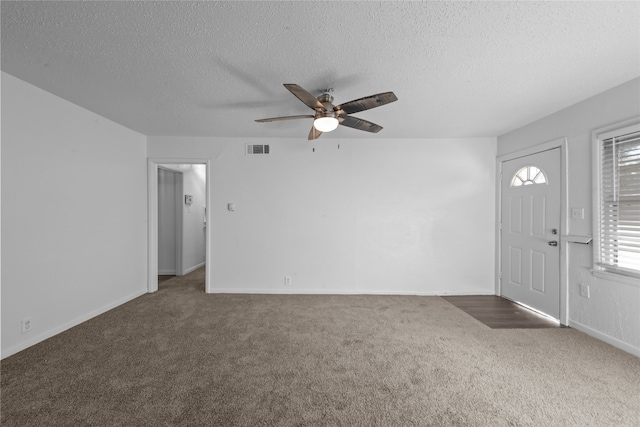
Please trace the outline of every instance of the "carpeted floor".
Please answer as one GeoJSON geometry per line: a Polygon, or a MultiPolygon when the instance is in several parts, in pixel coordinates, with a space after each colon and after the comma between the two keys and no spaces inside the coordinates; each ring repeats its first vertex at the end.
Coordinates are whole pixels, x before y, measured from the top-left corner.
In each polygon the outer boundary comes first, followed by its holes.
{"type": "Polygon", "coordinates": [[[640,359],[569,328],[541,329],[491,329],[439,297],[395,296],[265,295],[205,295],[201,269],[185,277],[170,279],[156,293],[145,295],[35,346],[1,361],[1,426],[513,426],[640,426],[640,359]]]}

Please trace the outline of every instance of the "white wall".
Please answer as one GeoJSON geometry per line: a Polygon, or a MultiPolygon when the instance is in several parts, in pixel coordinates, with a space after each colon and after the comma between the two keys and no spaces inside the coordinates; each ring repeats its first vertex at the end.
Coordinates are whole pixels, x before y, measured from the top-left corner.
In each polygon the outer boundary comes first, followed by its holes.
{"type": "Polygon", "coordinates": [[[207,260],[214,292],[437,294],[492,294],[494,290],[494,192],[496,138],[400,140],[379,139],[349,140],[324,138],[312,143],[302,139],[281,140],[271,139],[149,137],[148,154],[151,158],[211,158],[210,228],[212,249],[207,260]],[[271,143],[271,155],[244,155],[245,143],[271,143]],[[237,204],[236,212],[229,212],[226,205],[231,202],[237,204]],[[290,287],[284,284],[285,275],[293,278],[290,287]]]}
{"type": "Polygon", "coordinates": [[[123,127],[2,72],[2,314],[2,358],[10,355],[146,292],[146,237],[146,137],[123,127]],[[21,335],[21,319],[31,318],[33,330],[21,335]]]}
{"type": "MultiPolygon", "coordinates": [[[[570,220],[566,235],[594,235],[592,223],[592,147],[591,132],[599,128],[640,116],[640,79],[636,79],[502,136],[498,137],[498,155],[506,154],[562,137],[568,137],[568,188],[569,208],[584,208],[586,217],[582,220],[570,220]]],[[[631,281],[624,282],[597,278],[591,274],[593,254],[593,247],[574,244],[568,244],[568,281],[569,325],[640,356],[640,283],[631,281]],[[589,284],[591,295],[590,299],[580,296],[578,282],[589,284]]]]}

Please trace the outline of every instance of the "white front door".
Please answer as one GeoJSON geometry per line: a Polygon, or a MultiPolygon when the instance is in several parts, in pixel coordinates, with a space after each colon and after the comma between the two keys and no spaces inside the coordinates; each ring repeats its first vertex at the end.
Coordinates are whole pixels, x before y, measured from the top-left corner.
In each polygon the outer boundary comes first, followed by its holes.
{"type": "Polygon", "coordinates": [[[501,252],[500,259],[501,263],[500,280],[501,295],[511,300],[524,304],[555,318],[560,319],[560,243],[561,157],[560,148],[538,153],[502,162],[501,199],[501,222],[500,226],[501,252]]]}

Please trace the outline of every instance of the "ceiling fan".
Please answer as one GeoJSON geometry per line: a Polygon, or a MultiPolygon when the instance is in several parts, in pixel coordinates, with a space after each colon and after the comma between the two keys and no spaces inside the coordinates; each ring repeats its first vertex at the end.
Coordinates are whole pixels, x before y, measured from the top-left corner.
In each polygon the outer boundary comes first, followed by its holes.
{"type": "Polygon", "coordinates": [[[351,116],[350,114],[370,109],[396,101],[398,100],[393,92],[386,92],[365,97],[334,106],[331,93],[332,89],[325,90],[317,98],[298,85],[294,84],[283,84],[288,90],[310,108],[315,110],[315,114],[277,117],[254,120],[258,122],[267,122],[308,118],[313,118],[314,122],[308,137],[309,140],[315,140],[324,132],[334,131],[338,125],[342,125],[361,130],[376,133],[380,131],[382,127],[371,122],[351,116]]]}

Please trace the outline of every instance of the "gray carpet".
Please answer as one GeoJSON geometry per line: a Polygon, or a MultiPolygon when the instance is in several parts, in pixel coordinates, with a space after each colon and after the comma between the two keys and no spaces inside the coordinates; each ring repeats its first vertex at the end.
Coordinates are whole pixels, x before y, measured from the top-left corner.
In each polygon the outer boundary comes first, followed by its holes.
{"type": "Polygon", "coordinates": [[[640,426],[640,359],[569,328],[520,330],[490,329],[439,297],[389,296],[204,295],[203,269],[186,276],[164,282],[157,293],[145,295],[44,342],[1,361],[1,426],[411,426],[640,426]]]}

